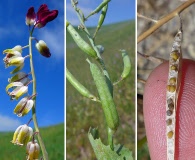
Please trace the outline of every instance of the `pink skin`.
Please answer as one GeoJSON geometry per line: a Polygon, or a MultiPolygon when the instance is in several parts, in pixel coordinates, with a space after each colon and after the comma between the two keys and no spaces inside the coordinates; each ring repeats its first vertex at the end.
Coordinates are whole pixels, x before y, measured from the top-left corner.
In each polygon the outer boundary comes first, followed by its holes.
{"type": "MultiPolygon", "coordinates": [[[[144,91],[144,101],[143,99],[144,107],[144,118],[149,149],[151,160],[167,160],[166,152],[167,154],[166,147],[166,119],[165,121],[166,113],[166,89],[168,73],[168,62],[166,62],[157,67],[151,74],[148,79],[144,91]]],[[[195,160],[195,62],[191,60],[183,60],[182,78],[182,82],[179,96],[178,101],[177,111],[176,134],[176,152],[175,156],[176,160],[195,160]]]]}

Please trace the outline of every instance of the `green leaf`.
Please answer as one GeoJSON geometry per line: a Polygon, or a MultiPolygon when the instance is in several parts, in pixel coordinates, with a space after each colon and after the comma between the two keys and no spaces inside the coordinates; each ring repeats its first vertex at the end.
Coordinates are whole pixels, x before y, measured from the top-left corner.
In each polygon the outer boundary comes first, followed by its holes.
{"type": "Polygon", "coordinates": [[[116,160],[133,160],[132,153],[129,149],[124,147],[123,145],[119,144],[117,145],[115,145],[114,149],[116,152],[117,154],[118,152],[119,158],[116,160]]]}
{"type": "Polygon", "coordinates": [[[92,146],[96,156],[98,160],[133,160],[132,153],[132,152],[128,150],[130,149],[128,149],[119,144],[114,146],[114,151],[112,150],[111,149],[109,145],[107,145],[107,146],[102,143],[100,138],[95,138],[94,140],[93,134],[90,132],[94,130],[90,128],[88,135],[88,137],[92,146]]]}

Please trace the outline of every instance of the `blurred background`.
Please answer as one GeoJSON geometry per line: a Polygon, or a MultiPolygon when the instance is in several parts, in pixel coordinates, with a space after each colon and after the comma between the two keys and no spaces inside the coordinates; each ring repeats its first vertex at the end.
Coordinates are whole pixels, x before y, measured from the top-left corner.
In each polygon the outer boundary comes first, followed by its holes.
{"type": "MultiPolygon", "coordinates": [[[[114,99],[120,119],[120,125],[116,133],[114,140],[116,145],[119,143],[133,151],[133,157],[135,154],[135,1],[124,0],[122,1],[110,1],[104,25],[98,33],[96,39],[96,44],[100,44],[104,46],[105,50],[102,56],[106,65],[108,71],[113,82],[118,79],[123,69],[123,64],[121,54],[118,49],[126,49],[131,59],[132,65],[132,69],[129,77],[114,87],[114,99]]],[[[98,127],[101,139],[102,139],[104,144],[107,144],[107,137],[105,119],[100,105],[81,96],[67,80],[66,82],[66,156],[67,160],[73,159],[82,160],[90,159],[91,160],[96,160],[95,155],[89,142],[87,134],[90,127],[98,127]]],[[[98,97],[98,94],[91,76],[89,69],[89,65],[86,61],[87,56],[79,49],[67,31],[66,40],[66,66],[75,77],[94,94],[98,97]]],[[[85,15],[87,15],[103,1],[94,1],[86,0],[84,1],[79,1],[78,7],[81,8],[85,15]]],[[[68,0],[67,5],[67,9],[66,16],[68,21],[77,27],[80,23],[68,0]]],[[[97,24],[100,13],[88,19],[87,21],[87,25],[91,34],[95,31],[95,27],[97,24]]],[[[85,39],[86,35],[81,31],[78,31],[85,39]]]]}
{"type": "MultiPolygon", "coordinates": [[[[161,58],[168,60],[174,38],[180,26],[180,22],[179,17],[175,17],[175,18],[166,23],[152,34],[137,45],[137,51],[141,52],[141,53],[161,58]]],[[[137,0],[137,12],[147,17],[157,20],[162,18],[182,4],[185,1],[173,1],[167,0],[163,1],[159,0],[147,0],[145,1],[141,0],[137,0]]],[[[194,55],[195,45],[195,39],[193,38],[195,35],[194,29],[195,21],[194,17],[195,13],[194,7],[193,5],[183,11],[180,16],[181,16],[183,25],[183,37],[182,48],[183,58],[191,59],[195,59],[195,53],[194,55]]],[[[138,112],[138,136],[137,134],[138,141],[145,137],[144,119],[143,110],[143,98],[142,96],[144,92],[144,84],[138,82],[137,86],[138,100],[138,104],[137,108],[138,112]]],[[[147,80],[149,75],[155,67],[160,64],[148,60],[138,55],[137,58],[137,75],[138,79],[142,79],[147,80]]],[[[141,35],[145,31],[150,28],[153,24],[153,22],[137,17],[137,36],[141,35]]],[[[138,160],[149,160],[149,154],[146,142],[145,144],[138,148],[138,160]]]]}
{"type": "MultiPolygon", "coordinates": [[[[38,122],[50,159],[54,159],[63,160],[64,156],[64,1],[46,1],[48,0],[32,1],[26,0],[22,1],[2,0],[0,3],[0,41],[1,43],[0,48],[1,52],[0,57],[1,57],[0,66],[0,118],[0,160],[6,160],[10,159],[21,160],[26,158],[26,151],[25,147],[20,147],[16,146],[11,143],[12,137],[15,130],[19,125],[26,124],[32,116],[31,112],[25,116],[20,118],[13,114],[13,111],[18,101],[10,101],[10,97],[6,94],[5,89],[8,83],[8,78],[11,78],[10,72],[14,68],[5,68],[2,57],[6,56],[2,54],[3,50],[19,45],[23,46],[27,45],[29,36],[28,27],[25,22],[26,13],[31,6],[34,6],[35,12],[37,12],[41,4],[47,4],[49,9],[52,10],[57,9],[59,12],[58,16],[54,21],[50,22],[44,27],[39,29],[35,29],[33,36],[40,40],[44,40],[50,49],[51,57],[47,58],[43,57],[35,48],[35,41],[33,41],[33,53],[34,65],[37,83],[37,106],[36,104],[38,122]]],[[[30,72],[29,63],[29,59],[25,59],[25,66],[23,70],[28,73],[30,72]]],[[[24,49],[22,54],[25,55],[29,54],[28,48],[24,49]]],[[[29,93],[32,93],[32,85],[29,85],[29,93]]],[[[32,121],[29,125],[34,128],[32,121]]]]}

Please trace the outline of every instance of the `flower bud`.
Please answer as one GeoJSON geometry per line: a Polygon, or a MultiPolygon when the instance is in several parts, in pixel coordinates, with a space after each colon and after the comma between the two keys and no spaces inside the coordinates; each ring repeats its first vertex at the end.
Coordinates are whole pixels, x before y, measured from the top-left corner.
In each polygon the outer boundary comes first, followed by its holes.
{"type": "Polygon", "coordinates": [[[12,77],[8,79],[8,81],[9,83],[19,81],[27,77],[29,75],[23,72],[20,72],[16,74],[12,77]]]}
{"type": "Polygon", "coordinates": [[[17,51],[9,50],[10,51],[6,50],[8,51],[4,52],[5,53],[7,52],[6,56],[3,58],[3,60],[5,64],[5,66],[6,68],[10,66],[19,66],[23,64],[24,62],[24,60],[25,58],[21,56],[21,53],[17,51]]]}
{"type": "Polygon", "coordinates": [[[18,45],[17,45],[13,48],[12,49],[12,50],[17,51],[21,53],[22,53],[22,46],[18,45]]]}
{"type": "Polygon", "coordinates": [[[27,160],[38,160],[39,156],[40,149],[39,145],[35,139],[33,143],[33,141],[29,142],[28,143],[26,148],[27,156],[27,160]]]}
{"type": "MultiPolygon", "coordinates": [[[[13,82],[9,84],[6,86],[6,91],[9,96],[11,96],[11,99],[16,99],[16,100],[26,93],[28,92],[28,86],[26,86],[21,82],[13,82]],[[8,90],[11,88],[14,88],[13,91],[9,92],[8,90]]],[[[26,83],[28,82],[23,82],[26,83]]]]}
{"type": "Polygon", "coordinates": [[[33,129],[25,124],[24,125],[20,125],[16,130],[14,133],[13,140],[11,142],[17,145],[18,145],[22,146],[27,144],[31,138],[33,134],[33,129]]]}
{"type": "Polygon", "coordinates": [[[28,92],[28,86],[21,86],[23,87],[18,87],[15,89],[10,93],[11,99],[16,99],[17,100],[23,95],[28,92]]]}
{"type": "Polygon", "coordinates": [[[46,43],[42,40],[39,40],[37,44],[36,42],[36,47],[39,52],[44,56],[48,58],[49,56],[50,58],[51,54],[49,48],[48,48],[46,43]]]}
{"type": "Polygon", "coordinates": [[[28,10],[28,11],[26,15],[26,25],[34,25],[36,18],[36,13],[35,15],[34,7],[30,7],[28,10]]]}
{"type": "Polygon", "coordinates": [[[33,106],[34,102],[33,100],[29,99],[29,97],[25,97],[23,98],[22,98],[16,106],[14,110],[14,113],[17,114],[18,117],[24,116],[25,115],[30,111],[33,106]]]}
{"type": "Polygon", "coordinates": [[[19,66],[24,63],[24,57],[13,57],[9,59],[7,65],[8,66],[19,66]]]}
{"type": "MultiPolygon", "coordinates": [[[[19,56],[20,55],[21,57],[22,49],[20,48],[21,46],[19,48],[19,44],[18,46],[15,46],[15,47],[11,49],[7,49],[3,51],[3,54],[5,54],[5,53],[9,55],[10,53],[10,55],[19,56]]],[[[9,56],[8,55],[8,57],[9,57],[9,56]]]]}

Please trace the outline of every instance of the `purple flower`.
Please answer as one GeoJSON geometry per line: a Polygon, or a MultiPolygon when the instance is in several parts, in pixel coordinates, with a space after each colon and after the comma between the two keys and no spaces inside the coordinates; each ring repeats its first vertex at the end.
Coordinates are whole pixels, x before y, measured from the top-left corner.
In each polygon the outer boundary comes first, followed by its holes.
{"type": "Polygon", "coordinates": [[[57,17],[58,13],[58,10],[52,10],[50,11],[47,6],[46,4],[42,4],[39,8],[38,12],[36,13],[38,14],[35,14],[34,9],[34,7],[29,8],[29,9],[26,16],[26,24],[28,25],[32,25],[32,23],[36,26],[34,27],[40,28],[44,27],[47,23],[53,20],[57,17]],[[37,19],[36,17],[37,15],[37,19]]]}

